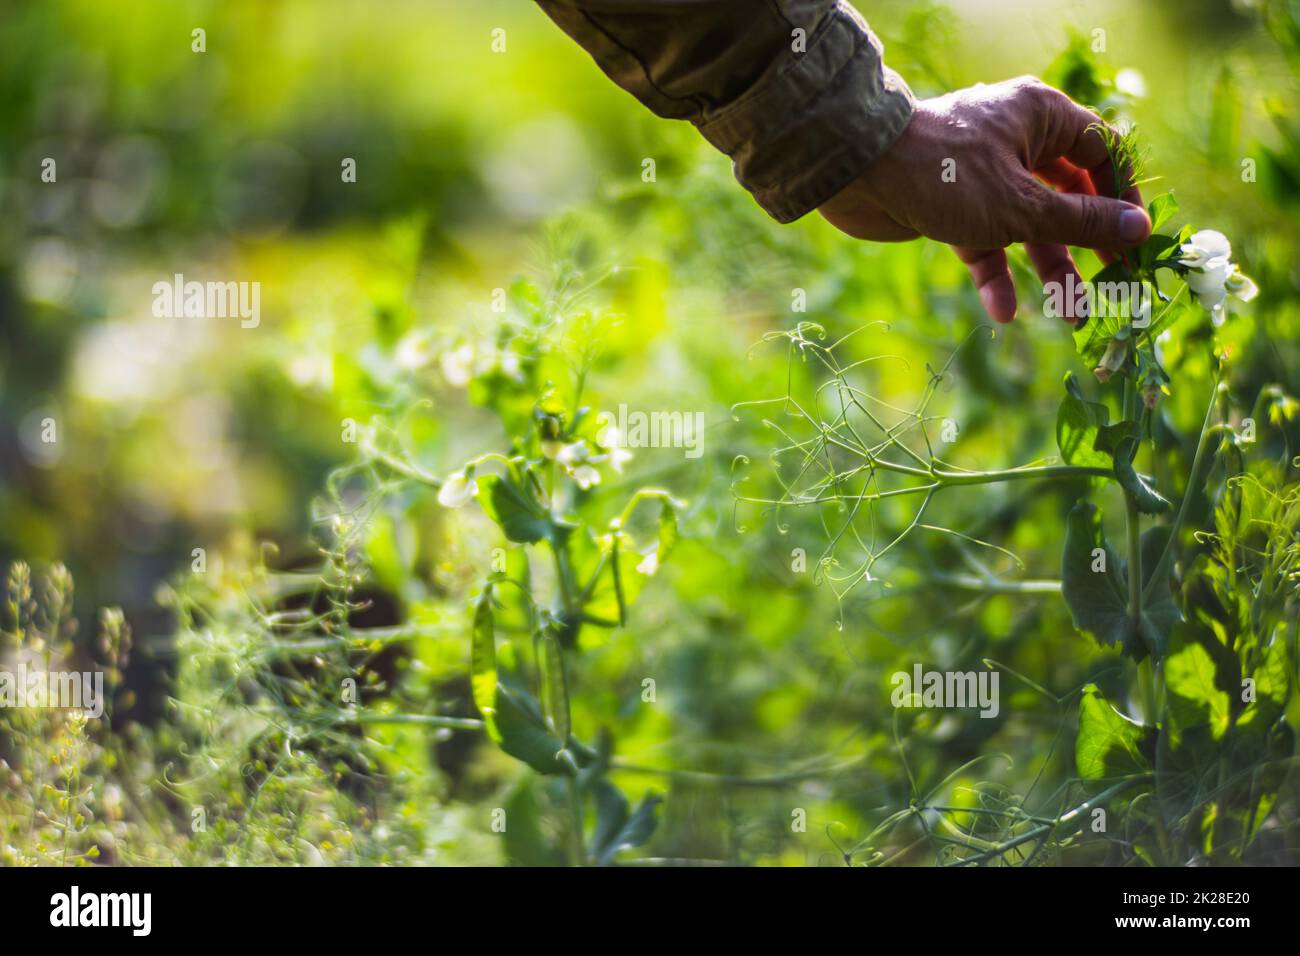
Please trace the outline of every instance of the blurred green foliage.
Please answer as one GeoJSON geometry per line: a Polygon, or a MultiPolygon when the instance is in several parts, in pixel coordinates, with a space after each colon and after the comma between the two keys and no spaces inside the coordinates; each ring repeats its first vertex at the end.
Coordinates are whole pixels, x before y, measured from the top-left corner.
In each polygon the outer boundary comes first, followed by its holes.
{"type": "MultiPolygon", "coordinates": [[[[31,561],[3,651],[101,663],[95,609],[121,605],[134,639],[105,721],[5,715],[0,862],[559,863],[572,858],[575,831],[591,861],[682,860],[772,865],[954,862],[960,846],[994,846],[1096,793],[1073,747],[1083,698],[1085,728],[1138,695],[1135,665],[1077,633],[1057,589],[1067,517],[1088,481],[987,486],[937,499],[927,521],[1006,551],[923,530],[907,539],[841,600],[818,571],[835,515],[791,514],[748,503],[781,436],[745,403],[817,388],[816,369],[764,335],[814,319],[833,340],[878,321],[850,343],[869,383],[879,400],[907,409],[931,386],[929,415],[961,424],[943,457],[956,469],[998,468],[1052,459],[1063,375],[1081,370],[1070,335],[1038,313],[1035,280],[1019,250],[1022,317],[990,336],[960,262],[937,244],[856,245],[813,218],[785,228],[768,221],[689,126],[658,121],[613,85],[529,3],[283,3],[13,1],[0,17],[0,566],[31,561]],[[439,506],[440,482],[480,455],[539,456],[537,407],[574,427],[577,406],[704,412],[703,456],[649,447],[572,498],[571,519],[598,540],[637,488],[663,488],[679,501],[679,539],[614,629],[589,627],[565,655],[572,734],[588,751],[578,793],[499,750],[479,726],[469,664],[473,611],[499,552],[516,578],[523,548],[477,507],[439,506]],[[890,707],[890,674],[913,668],[979,670],[987,658],[1004,668],[1001,717],[890,707]],[[153,318],[150,288],[173,275],[262,283],[261,325],[153,318]],[[77,580],[76,627],[50,623],[50,601],[71,606],[70,582],[77,580]],[[54,447],[38,441],[45,418],[60,428],[54,447]],[[987,587],[989,580],[1047,582],[1043,588],[987,587]],[[44,158],[57,160],[57,182],[41,182],[44,158]],[[491,30],[501,27],[508,52],[491,53],[491,30]],[[206,53],[191,52],[194,28],[206,30],[206,53]]],[[[1033,72],[1138,124],[1157,192],[1173,190],[1189,220],[1224,231],[1263,294],[1215,334],[1230,357],[1221,424],[1235,435],[1252,415],[1256,441],[1215,455],[1211,495],[1192,504],[1178,585],[1202,610],[1177,637],[1184,664],[1211,632],[1250,626],[1251,607],[1231,607],[1234,535],[1229,477],[1248,473],[1280,493],[1300,440],[1294,395],[1300,388],[1300,9],[1284,0],[1086,4],[1066,23],[1051,5],[959,3],[952,9],[885,0],[862,6],[896,67],[921,94],[1033,72]]],[[[1300,803],[1282,775],[1266,808],[1235,790],[1171,797],[1187,860],[1296,862],[1300,803]]],[[[1209,324],[1183,324],[1163,347],[1175,383],[1153,419],[1155,481],[1181,502],[1215,370],[1209,324]]],[[[1113,831],[986,855],[995,862],[1152,862],[1143,842],[1113,831]]],[[[1221,773],[1286,770],[1294,747],[1244,731],[1221,773]]],[[[526,638],[498,635],[498,666],[526,685],[541,664],[526,638]]],[[[1290,644],[1295,676],[1295,597],[1268,610],[1290,644]]],[[[508,630],[527,609],[502,585],[497,623],[508,630]]],[[[879,525],[896,533],[911,512],[884,506],[879,525]]],[[[1126,817],[1145,830],[1158,814],[1140,805],[1126,817]]],[[[1268,520],[1294,536],[1295,511],[1268,520]]]]}

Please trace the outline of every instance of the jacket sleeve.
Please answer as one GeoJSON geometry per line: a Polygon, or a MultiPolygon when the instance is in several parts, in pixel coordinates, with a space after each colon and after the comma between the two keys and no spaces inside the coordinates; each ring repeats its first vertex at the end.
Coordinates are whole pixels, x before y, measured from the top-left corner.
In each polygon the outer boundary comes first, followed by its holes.
{"type": "Polygon", "coordinates": [[[661,117],[690,120],[710,143],[733,159],[735,177],[773,218],[788,223],[821,205],[860,174],[893,143],[907,125],[913,110],[912,94],[901,78],[883,65],[881,45],[853,6],[838,0],[536,0],[545,13],[584,48],[607,75],[661,117]]]}

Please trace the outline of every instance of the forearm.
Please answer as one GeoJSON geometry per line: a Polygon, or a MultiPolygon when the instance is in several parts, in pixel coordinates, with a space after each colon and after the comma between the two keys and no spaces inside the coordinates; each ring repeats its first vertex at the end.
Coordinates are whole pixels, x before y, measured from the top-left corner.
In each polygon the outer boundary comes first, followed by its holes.
{"type": "Polygon", "coordinates": [[[854,9],[833,0],[537,0],[541,8],[591,55],[607,75],[661,117],[690,120],[713,145],[733,159],[735,175],[772,217],[787,223],[818,207],[848,184],[891,146],[908,123],[914,103],[904,82],[883,66],[880,44],[854,9]]]}

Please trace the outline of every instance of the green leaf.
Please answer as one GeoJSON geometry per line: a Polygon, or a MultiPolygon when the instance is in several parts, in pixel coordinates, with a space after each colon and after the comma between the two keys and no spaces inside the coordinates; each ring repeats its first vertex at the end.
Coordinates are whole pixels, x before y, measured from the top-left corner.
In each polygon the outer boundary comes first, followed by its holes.
{"type": "Polygon", "coordinates": [[[1178,210],[1179,204],[1172,192],[1167,192],[1153,198],[1148,205],[1148,210],[1152,223],[1152,234],[1157,233],[1163,225],[1169,221],[1178,210]]]}
{"type": "Polygon", "coordinates": [[[524,484],[524,478],[512,464],[506,476],[486,475],[478,478],[479,492],[478,499],[485,513],[500,526],[507,539],[518,543],[529,544],[545,539],[553,539],[561,530],[553,520],[548,510],[524,484]]]}
{"type": "Polygon", "coordinates": [[[1087,322],[1076,328],[1073,335],[1076,350],[1089,369],[1096,367],[1100,362],[1111,339],[1118,335],[1128,323],[1128,318],[1105,309],[1106,297],[1097,293],[1096,285],[1100,283],[1130,282],[1133,277],[1121,261],[1116,261],[1101,270],[1090,279],[1094,287],[1092,299],[1095,309],[1087,322]]]}
{"type": "Polygon", "coordinates": [[[1255,700],[1247,704],[1237,720],[1237,726],[1246,732],[1265,732],[1277,722],[1285,712],[1291,693],[1291,672],[1288,662],[1285,621],[1278,621],[1271,637],[1263,648],[1260,658],[1253,671],[1248,675],[1254,682],[1255,700]]]}
{"type": "Polygon", "coordinates": [[[1150,755],[1155,740],[1153,728],[1144,726],[1122,715],[1105,699],[1095,684],[1088,684],[1084,689],[1080,705],[1079,726],[1075,750],[1077,770],[1082,778],[1092,780],[1126,777],[1151,771],[1150,755]]]}
{"type": "Polygon", "coordinates": [[[592,856],[598,860],[605,849],[614,843],[626,824],[630,815],[630,804],[621,791],[602,776],[591,785],[596,807],[596,824],[590,843],[592,856]]]}
{"type": "Polygon", "coordinates": [[[471,688],[473,701],[487,722],[489,734],[493,736],[497,683],[494,610],[492,600],[493,584],[488,581],[479,597],[474,612],[471,636],[471,688]]]}
{"type": "Polygon", "coordinates": [[[1067,394],[1082,401],[1086,399],[1077,379],[1073,372],[1067,372],[1064,378],[1064,384],[1067,394]]]}
{"type": "MultiPolygon", "coordinates": [[[[611,533],[598,539],[585,527],[571,537],[575,574],[583,582],[581,614],[582,619],[598,628],[611,628],[620,625],[625,619],[626,608],[636,599],[646,578],[635,570],[643,558],[632,549],[634,543],[627,534],[611,533]]],[[[585,647],[598,639],[599,632],[583,629],[585,647]]]]}
{"type": "Polygon", "coordinates": [[[659,537],[656,550],[657,560],[660,565],[664,562],[676,545],[679,535],[676,509],[671,503],[669,499],[663,499],[659,522],[659,537]]]}
{"type": "Polygon", "coordinates": [[[1179,632],[1187,637],[1180,640],[1164,662],[1164,669],[1169,712],[1174,731],[1180,734],[1203,730],[1212,742],[1221,740],[1231,726],[1231,706],[1223,674],[1207,643],[1217,643],[1206,629],[1197,628],[1193,631],[1179,632]]]}
{"type": "Polygon", "coordinates": [[[597,566],[601,569],[599,576],[588,583],[585,589],[586,599],[582,608],[589,622],[598,622],[605,626],[626,623],[628,610],[639,595],[649,578],[668,557],[679,539],[677,509],[680,504],[665,493],[643,491],[643,500],[659,500],[661,507],[658,521],[657,540],[650,544],[640,546],[617,522],[613,523],[611,533],[599,539],[598,549],[590,534],[574,536],[576,563],[582,576],[594,574],[597,566]],[[594,554],[603,557],[603,564],[593,561],[594,554]]]}
{"type": "Polygon", "coordinates": [[[1132,461],[1138,447],[1137,439],[1128,436],[1118,443],[1114,456],[1114,473],[1119,484],[1133,499],[1140,513],[1151,515],[1163,513],[1170,509],[1170,503],[1142,476],[1137,473],[1133,466],[1132,461]]]}
{"type": "MultiPolygon", "coordinates": [[[[504,562],[500,577],[504,580],[513,582],[513,586],[495,588],[494,597],[496,608],[496,624],[501,633],[531,633],[535,612],[531,597],[532,591],[531,584],[532,576],[527,547],[504,547],[504,562]]],[[[494,550],[494,566],[499,566],[494,550]]]]}
{"type": "MultiPolygon", "coordinates": [[[[1140,541],[1142,564],[1144,599],[1142,611],[1143,647],[1156,647],[1158,656],[1164,656],[1172,629],[1184,619],[1169,584],[1171,565],[1162,572],[1160,580],[1153,585],[1152,576],[1172,532],[1170,526],[1152,527],[1142,534],[1140,541]]],[[[1127,583],[1127,566],[1123,577],[1127,583]]]]}
{"type": "Polygon", "coordinates": [[[1062,592],[1076,629],[1092,635],[1102,645],[1122,644],[1129,650],[1134,639],[1132,623],[1127,610],[1127,586],[1122,574],[1121,560],[1106,540],[1102,531],[1100,511],[1089,502],[1080,500],[1068,515],[1062,571],[1062,592]]]}
{"type": "MultiPolygon", "coordinates": [[[[1170,590],[1166,571],[1159,586],[1152,587],[1136,628],[1128,611],[1128,566],[1112,548],[1103,533],[1100,512],[1089,502],[1080,500],[1068,515],[1062,570],[1062,592],[1076,629],[1091,635],[1104,646],[1120,645],[1125,653],[1140,662],[1153,647],[1158,655],[1163,655],[1170,630],[1182,618],[1170,590]]],[[[1152,528],[1142,535],[1140,542],[1144,591],[1148,585],[1169,532],[1168,528],[1152,528]]]]}
{"type": "Polygon", "coordinates": [[[1100,429],[1108,423],[1109,413],[1105,405],[1086,401],[1078,393],[1072,376],[1067,376],[1067,393],[1058,410],[1056,429],[1057,442],[1064,462],[1073,465],[1091,467],[1109,467],[1111,463],[1107,455],[1094,448],[1100,429]]]}
{"type": "Polygon", "coordinates": [[[569,769],[558,757],[563,748],[557,748],[556,741],[550,732],[535,699],[522,690],[512,690],[498,683],[495,701],[494,739],[504,751],[540,773],[555,774],[569,769]]]}
{"type": "Polygon", "coordinates": [[[1295,732],[1287,721],[1281,720],[1270,727],[1251,782],[1252,792],[1258,798],[1247,821],[1247,831],[1243,842],[1248,842],[1258,833],[1275,804],[1280,790],[1286,782],[1291,769],[1291,763],[1296,751],[1295,732]]]}
{"type": "Polygon", "coordinates": [[[1138,422],[1130,420],[1123,421],[1101,427],[1098,431],[1098,435],[1094,446],[1097,450],[1114,457],[1119,444],[1129,438],[1136,440],[1140,437],[1141,428],[1138,422]]]}
{"type": "Polygon", "coordinates": [[[654,794],[646,794],[636,810],[610,839],[598,848],[596,858],[599,865],[610,865],[620,850],[642,846],[647,842],[653,833],[657,823],[655,811],[662,798],[654,794]]]}
{"type": "Polygon", "coordinates": [[[1165,234],[1154,233],[1138,248],[1138,259],[1140,267],[1148,272],[1158,260],[1169,258],[1173,253],[1177,251],[1180,244],[1177,237],[1165,234]]]}
{"type": "Polygon", "coordinates": [[[1111,84],[1113,69],[1108,76],[1091,48],[1089,38],[1081,33],[1072,31],[1067,46],[1047,67],[1043,74],[1045,81],[1055,88],[1062,90],[1077,102],[1095,104],[1100,102],[1111,84]]]}
{"type": "Polygon", "coordinates": [[[1127,338],[1133,304],[1128,295],[1130,284],[1139,280],[1122,261],[1117,260],[1094,275],[1091,281],[1093,295],[1090,303],[1093,309],[1088,325],[1094,326],[1108,338],[1119,337],[1123,340],[1127,338]]]}
{"type": "Polygon", "coordinates": [[[543,815],[536,792],[538,778],[527,774],[522,775],[504,805],[508,822],[503,834],[504,851],[507,859],[511,864],[521,866],[564,866],[564,853],[548,839],[543,826],[543,815]]]}
{"type": "Polygon", "coordinates": [[[1275,803],[1294,754],[1294,736],[1283,714],[1290,692],[1281,624],[1254,671],[1256,700],[1243,702],[1243,671],[1236,651],[1226,645],[1224,632],[1211,621],[1196,620],[1175,628],[1165,669],[1168,706],[1160,741],[1159,768],[1169,781],[1166,800],[1175,814],[1188,815],[1201,834],[1201,849],[1215,861],[1239,861],[1241,849],[1253,840],[1275,803]]]}

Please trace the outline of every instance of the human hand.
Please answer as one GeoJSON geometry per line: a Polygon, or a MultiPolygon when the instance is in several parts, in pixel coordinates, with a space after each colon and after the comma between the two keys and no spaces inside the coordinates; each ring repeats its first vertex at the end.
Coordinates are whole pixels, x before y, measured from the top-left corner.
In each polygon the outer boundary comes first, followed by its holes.
{"type": "MultiPolygon", "coordinates": [[[[831,224],[854,238],[896,242],[924,236],[951,244],[971,272],[986,312],[998,322],[1010,322],[1016,314],[1016,295],[1004,247],[1022,241],[1042,281],[1066,284],[1071,273],[1077,288],[1083,283],[1067,245],[1086,247],[1105,253],[1138,245],[1150,234],[1151,224],[1137,187],[1127,189],[1120,200],[1105,197],[1115,193],[1114,171],[1095,114],[1036,79],[1026,77],[991,85],[979,85],[918,103],[908,127],[886,153],[852,183],[818,209],[831,224]]],[[[1066,315],[1071,322],[1086,317],[1066,315]]]]}

